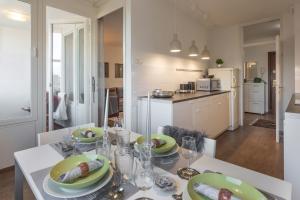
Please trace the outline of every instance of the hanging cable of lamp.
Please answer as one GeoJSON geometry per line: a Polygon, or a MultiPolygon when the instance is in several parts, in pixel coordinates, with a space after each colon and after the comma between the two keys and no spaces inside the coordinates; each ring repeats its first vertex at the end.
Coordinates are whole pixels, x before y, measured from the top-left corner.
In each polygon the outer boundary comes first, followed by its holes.
{"type": "Polygon", "coordinates": [[[176,14],[177,16],[176,0],[174,0],[174,19],[173,17],[174,21],[174,32],[172,41],[170,43],[170,52],[173,53],[178,53],[182,51],[182,46],[180,40],[178,39],[177,28],[177,21],[176,14]]]}

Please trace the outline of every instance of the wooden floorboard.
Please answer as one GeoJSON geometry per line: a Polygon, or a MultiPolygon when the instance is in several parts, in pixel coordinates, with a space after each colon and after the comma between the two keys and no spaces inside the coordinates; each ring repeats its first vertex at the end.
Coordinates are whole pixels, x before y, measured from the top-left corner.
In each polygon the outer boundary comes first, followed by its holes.
{"type": "Polygon", "coordinates": [[[249,124],[256,119],[259,118],[274,120],[274,116],[267,115],[263,116],[250,114],[246,114],[245,124],[246,125],[232,132],[228,131],[217,138],[217,147],[216,158],[250,169],[278,178],[283,179],[283,146],[282,142],[278,144],[276,142],[275,130],[273,129],[264,128],[251,126],[249,124]]]}
{"type": "MultiPolygon", "coordinates": [[[[245,126],[233,132],[226,132],[217,138],[217,149],[216,156],[217,158],[234,164],[266,174],[275,177],[282,179],[283,177],[283,143],[277,144],[275,141],[275,131],[276,130],[251,126],[249,124],[258,118],[274,120],[274,116],[269,115],[259,116],[261,115],[246,114],[245,126]]],[[[0,200],[9,200],[14,199],[14,170],[11,168],[0,172],[0,200]]],[[[24,183],[24,200],[33,200],[35,199],[27,183],[24,183]]]]}

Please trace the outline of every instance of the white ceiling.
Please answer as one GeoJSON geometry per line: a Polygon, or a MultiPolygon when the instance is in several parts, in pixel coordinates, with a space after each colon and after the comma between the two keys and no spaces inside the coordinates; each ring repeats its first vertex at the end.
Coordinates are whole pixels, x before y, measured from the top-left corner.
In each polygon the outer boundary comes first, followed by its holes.
{"type": "Polygon", "coordinates": [[[51,7],[47,7],[47,21],[51,23],[73,23],[84,22],[88,19],[79,15],[75,14],[62,10],[51,7]]]}
{"type": "MultiPolygon", "coordinates": [[[[296,0],[177,0],[178,9],[187,14],[200,21],[212,26],[223,26],[236,24],[241,23],[250,22],[266,18],[280,17],[283,12],[288,11],[296,0]]],[[[174,0],[169,0],[169,4],[170,3],[174,4],[174,0]]]]}
{"type": "Polygon", "coordinates": [[[274,20],[272,21],[246,26],[244,28],[244,40],[247,44],[247,42],[262,40],[266,40],[274,38],[276,35],[280,34],[280,21],[278,20],[274,20]]]}
{"type": "Polygon", "coordinates": [[[119,9],[103,17],[103,21],[104,37],[104,44],[107,45],[116,46],[120,46],[122,45],[123,37],[123,10],[121,9],[119,9]]]}

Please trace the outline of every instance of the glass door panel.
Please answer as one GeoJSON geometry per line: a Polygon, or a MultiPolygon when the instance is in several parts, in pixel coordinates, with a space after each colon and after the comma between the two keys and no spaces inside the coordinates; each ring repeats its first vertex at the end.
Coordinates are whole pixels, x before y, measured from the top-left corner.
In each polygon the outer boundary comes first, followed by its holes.
{"type": "Polygon", "coordinates": [[[32,94],[31,90],[34,79],[33,75],[31,51],[32,47],[32,39],[31,8],[31,4],[15,0],[0,0],[0,79],[0,121],[14,120],[28,118],[32,117],[32,94]]]}

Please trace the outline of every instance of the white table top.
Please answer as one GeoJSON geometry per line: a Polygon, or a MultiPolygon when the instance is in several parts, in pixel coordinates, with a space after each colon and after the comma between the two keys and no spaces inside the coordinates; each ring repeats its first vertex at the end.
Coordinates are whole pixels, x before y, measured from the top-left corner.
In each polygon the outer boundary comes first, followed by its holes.
{"type": "MultiPolygon", "coordinates": [[[[292,188],[291,184],[285,181],[272,177],[250,170],[216,159],[205,156],[203,156],[196,161],[190,166],[201,172],[208,170],[219,172],[242,180],[252,185],[257,188],[287,200],[291,200],[291,196],[292,188]]],[[[58,162],[64,159],[60,154],[49,145],[45,145],[33,148],[17,152],[14,154],[16,162],[18,163],[25,177],[35,196],[39,200],[44,200],[40,193],[31,176],[31,173],[50,167],[54,165],[58,162]]],[[[133,200],[139,197],[150,197],[153,199],[168,200],[172,199],[171,195],[162,193],[154,189],[146,191],[140,191],[131,197],[130,200],[133,200]]],[[[176,175],[174,175],[161,169],[156,169],[173,177],[178,183],[178,193],[182,192],[186,188],[187,181],[181,179],[176,175]]]]}

